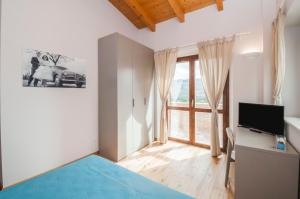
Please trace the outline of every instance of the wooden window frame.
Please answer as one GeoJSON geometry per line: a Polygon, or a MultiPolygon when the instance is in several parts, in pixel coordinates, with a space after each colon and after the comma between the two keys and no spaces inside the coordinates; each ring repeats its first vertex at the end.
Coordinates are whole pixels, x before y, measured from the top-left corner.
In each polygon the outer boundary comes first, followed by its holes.
{"type": "MultiPolygon", "coordinates": [[[[185,140],[177,138],[171,137],[169,137],[169,140],[177,141],[180,142],[197,146],[210,149],[209,145],[198,143],[195,140],[196,136],[195,135],[195,128],[196,130],[195,123],[195,113],[197,112],[201,112],[212,113],[211,109],[207,108],[197,108],[195,107],[195,103],[193,104],[192,99],[195,102],[195,61],[199,60],[198,59],[198,55],[191,55],[193,56],[189,56],[177,58],[177,63],[182,62],[189,62],[189,70],[190,74],[189,83],[189,106],[185,107],[175,106],[169,105],[167,101],[166,103],[167,111],[166,110],[167,118],[167,122],[168,120],[168,111],[170,110],[189,111],[189,140],[185,140]]],[[[222,152],[226,152],[228,137],[227,139],[226,129],[229,125],[229,73],[228,75],[223,93],[223,108],[218,110],[218,114],[223,114],[223,137],[222,152]]]]}

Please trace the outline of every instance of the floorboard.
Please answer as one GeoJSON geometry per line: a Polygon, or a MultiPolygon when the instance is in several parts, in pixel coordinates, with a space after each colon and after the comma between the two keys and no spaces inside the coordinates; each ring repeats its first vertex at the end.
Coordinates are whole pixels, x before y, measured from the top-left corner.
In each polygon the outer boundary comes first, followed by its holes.
{"type": "MultiPolygon", "coordinates": [[[[226,189],[224,185],[225,165],[225,156],[223,155],[218,158],[211,158],[209,150],[193,146],[172,141],[169,141],[166,145],[160,145],[159,143],[155,143],[131,155],[117,163],[119,165],[169,187],[178,191],[185,193],[198,199],[234,199],[234,193],[233,180],[234,172],[230,173],[230,187],[226,189]]],[[[232,165],[231,171],[234,171],[234,165],[232,165]]]]}

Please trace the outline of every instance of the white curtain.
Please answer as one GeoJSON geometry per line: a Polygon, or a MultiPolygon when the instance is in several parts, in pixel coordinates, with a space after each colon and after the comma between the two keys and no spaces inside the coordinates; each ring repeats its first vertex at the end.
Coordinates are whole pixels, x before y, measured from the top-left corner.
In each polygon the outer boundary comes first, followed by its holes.
{"type": "Polygon", "coordinates": [[[168,133],[166,115],[166,104],[168,97],[172,81],[173,81],[175,71],[177,56],[177,49],[167,49],[155,53],[154,57],[155,61],[155,64],[156,76],[159,92],[162,104],[161,114],[160,125],[160,132],[159,139],[161,143],[166,143],[168,139],[168,133]]]}
{"type": "Polygon", "coordinates": [[[282,89],[284,80],[285,72],[285,39],[284,32],[285,16],[280,9],[278,16],[274,22],[273,23],[273,55],[274,75],[274,84],[273,97],[273,101],[275,105],[281,105],[282,103],[282,89]]]}
{"type": "Polygon", "coordinates": [[[211,142],[211,150],[212,156],[217,156],[221,154],[219,137],[218,118],[218,114],[217,109],[224,89],[232,59],[232,51],[234,43],[235,37],[230,38],[216,39],[217,40],[202,42],[198,43],[199,57],[200,71],[203,87],[209,104],[212,111],[211,116],[211,128],[210,132],[211,142]]]}

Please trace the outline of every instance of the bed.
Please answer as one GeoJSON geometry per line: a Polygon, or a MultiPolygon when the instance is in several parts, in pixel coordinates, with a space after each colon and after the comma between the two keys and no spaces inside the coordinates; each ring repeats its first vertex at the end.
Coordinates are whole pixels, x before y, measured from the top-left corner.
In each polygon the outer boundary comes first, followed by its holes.
{"type": "Polygon", "coordinates": [[[171,189],[167,187],[152,181],[142,176],[132,172],[96,155],[93,155],[52,171],[45,174],[4,190],[0,192],[0,199],[191,199],[191,197],[171,189]]]}

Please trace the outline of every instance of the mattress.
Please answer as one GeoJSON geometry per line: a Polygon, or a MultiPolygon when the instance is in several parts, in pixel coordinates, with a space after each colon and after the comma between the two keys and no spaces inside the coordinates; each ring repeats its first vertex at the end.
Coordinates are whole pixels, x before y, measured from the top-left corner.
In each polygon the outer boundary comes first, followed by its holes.
{"type": "Polygon", "coordinates": [[[142,176],[132,172],[98,156],[93,155],[52,171],[45,174],[4,190],[0,192],[0,199],[191,199],[191,197],[171,189],[167,187],[152,181],[142,176]]]}

